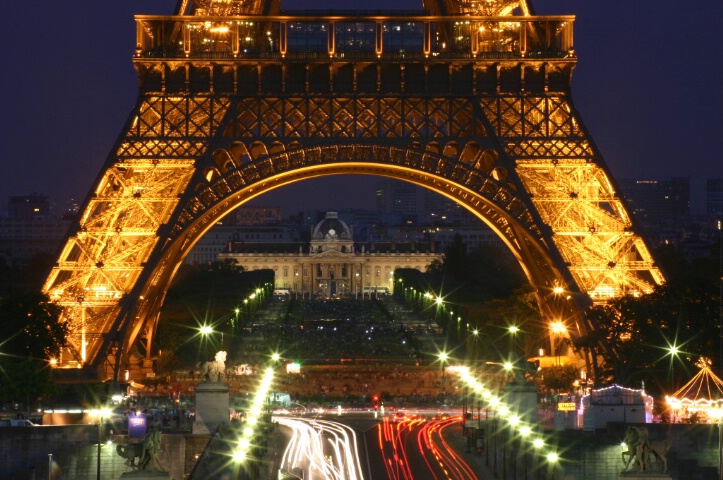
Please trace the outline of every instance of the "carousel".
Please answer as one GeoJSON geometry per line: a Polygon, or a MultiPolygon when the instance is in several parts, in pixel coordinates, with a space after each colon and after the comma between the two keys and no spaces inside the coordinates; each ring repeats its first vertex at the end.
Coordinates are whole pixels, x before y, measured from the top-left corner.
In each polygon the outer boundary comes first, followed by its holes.
{"type": "Polygon", "coordinates": [[[713,373],[710,367],[712,361],[706,358],[701,358],[695,365],[701,370],[686,384],[672,395],[666,397],[666,402],[671,412],[671,423],[719,423],[723,415],[723,381],[713,373]]]}

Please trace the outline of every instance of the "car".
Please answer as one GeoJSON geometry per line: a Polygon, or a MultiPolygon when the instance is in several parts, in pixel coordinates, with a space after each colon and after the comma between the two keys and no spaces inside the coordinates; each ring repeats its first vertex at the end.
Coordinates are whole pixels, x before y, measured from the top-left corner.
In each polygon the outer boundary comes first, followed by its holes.
{"type": "Polygon", "coordinates": [[[392,416],[392,422],[395,423],[403,422],[406,418],[406,414],[403,412],[395,412],[392,416]]]}

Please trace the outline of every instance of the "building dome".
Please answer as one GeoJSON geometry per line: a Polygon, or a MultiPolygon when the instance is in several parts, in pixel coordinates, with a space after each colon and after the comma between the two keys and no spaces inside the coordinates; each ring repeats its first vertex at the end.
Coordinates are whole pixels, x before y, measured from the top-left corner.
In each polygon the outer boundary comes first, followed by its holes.
{"type": "Polygon", "coordinates": [[[331,250],[344,253],[349,253],[353,252],[353,234],[351,228],[339,218],[337,212],[327,212],[325,218],[321,221],[312,229],[311,242],[311,252],[318,253],[322,253],[331,250]]]}
{"type": "Polygon", "coordinates": [[[327,212],[326,217],[313,228],[311,240],[315,242],[322,241],[351,241],[353,237],[350,227],[338,217],[337,212],[327,212]]]}

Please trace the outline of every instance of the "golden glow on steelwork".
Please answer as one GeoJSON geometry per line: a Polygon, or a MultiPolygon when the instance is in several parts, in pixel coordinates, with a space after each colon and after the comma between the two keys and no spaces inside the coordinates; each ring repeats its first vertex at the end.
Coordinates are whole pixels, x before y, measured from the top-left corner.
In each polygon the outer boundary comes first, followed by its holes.
{"type": "Polygon", "coordinates": [[[161,225],[167,222],[193,172],[193,162],[173,160],[167,164],[130,160],[123,164],[117,164],[107,169],[80,218],[78,231],[68,239],[43,288],[52,300],[64,307],[61,320],[69,324],[67,351],[58,360],[58,366],[71,366],[78,367],[97,356],[103,340],[103,334],[108,332],[117,316],[119,300],[131,291],[158,240],[156,232],[161,225]]]}
{"type": "Polygon", "coordinates": [[[648,291],[663,280],[641,238],[634,234],[627,214],[604,171],[604,165],[569,101],[569,83],[574,65],[573,16],[531,17],[525,1],[451,2],[449,17],[417,12],[410,15],[260,15],[264,11],[280,13],[273,0],[179,2],[178,16],[137,16],[136,49],[133,59],[141,86],[139,101],[43,288],[64,309],[61,320],[70,326],[69,342],[57,364],[61,367],[93,366],[118,371],[137,340],[152,350],[155,320],[175,270],[197,240],[233,208],[276,188],[321,176],[351,174],[386,176],[425,187],[458,203],[492,228],[522,265],[546,318],[561,318],[579,326],[578,293],[588,294],[596,301],[648,291]],[[410,32],[403,52],[393,48],[402,23],[410,32]],[[564,285],[571,303],[548,294],[552,288],[564,285]],[[359,25],[364,37],[343,38],[350,24],[359,25]],[[517,6],[525,15],[511,16],[517,6]]]}
{"type": "Polygon", "coordinates": [[[633,232],[630,218],[613,188],[603,168],[595,164],[570,161],[525,160],[518,162],[518,173],[543,219],[555,232],[553,239],[564,259],[571,264],[570,270],[580,288],[589,294],[594,302],[603,302],[628,294],[651,293],[655,285],[663,283],[663,277],[642,239],[633,232]]]}
{"type": "MultiPolygon", "coordinates": [[[[334,15],[318,15],[310,12],[292,16],[264,16],[264,22],[257,21],[259,17],[240,14],[226,16],[221,23],[217,16],[204,18],[197,16],[172,17],[137,15],[136,49],[135,62],[156,58],[212,58],[218,60],[245,59],[320,59],[347,62],[351,54],[357,60],[389,59],[420,60],[431,57],[437,60],[447,58],[527,58],[574,59],[573,44],[573,16],[542,17],[514,16],[515,21],[510,21],[512,10],[499,7],[499,2],[483,2],[493,8],[478,12],[468,9],[446,16],[431,16],[421,11],[407,15],[391,15],[381,12],[376,15],[348,15],[341,11],[334,15]],[[309,51],[309,44],[326,45],[326,49],[309,51]],[[404,49],[394,48],[400,37],[404,39],[404,49]],[[356,25],[354,29],[346,28],[351,24],[356,25]],[[168,35],[171,30],[179,33],[168,35]]],[[[506,2],[512,9],[512,2],[506,2]]]]}

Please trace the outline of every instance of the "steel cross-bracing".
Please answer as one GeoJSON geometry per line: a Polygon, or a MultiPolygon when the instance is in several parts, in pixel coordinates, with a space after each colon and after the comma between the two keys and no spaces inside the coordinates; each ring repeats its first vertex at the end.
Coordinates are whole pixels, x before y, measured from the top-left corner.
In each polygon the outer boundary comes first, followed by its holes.
{"type": "Polygon", "coordinates": [[[574,16],[534,17],[527,2],[425,2],[423,11],[281,12],[276,2],[207,0],[180,4],[176,16],[138,16],[133,60],[140,82],[139,99],[94,185],[43,290],[64,308],[62,320],[70,325],[70,336],[57,365],[66,377],[118,378],[119,371],[141,376],[152,370],[153,338],[166,291],[183,258],[206,231],[234,208],[275,188],[320,176],[355,174],[382,176],[410,182],[440,193],[462,205],[493,229],[517,258],[536,293],[544,318],[566,321],[573,336],[595,327],[585,323],[582,311],[592,303],[649,292],[663,279],[617,192],[611,176],[572,103],[570,85],[576,59],[573,40],[574,16]]]}

